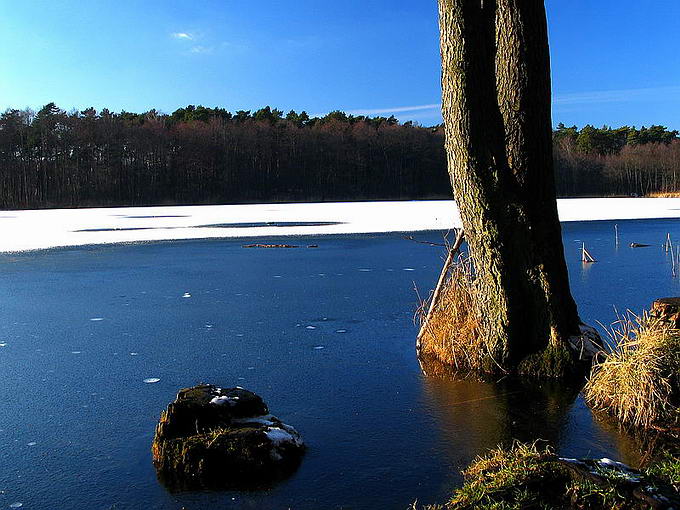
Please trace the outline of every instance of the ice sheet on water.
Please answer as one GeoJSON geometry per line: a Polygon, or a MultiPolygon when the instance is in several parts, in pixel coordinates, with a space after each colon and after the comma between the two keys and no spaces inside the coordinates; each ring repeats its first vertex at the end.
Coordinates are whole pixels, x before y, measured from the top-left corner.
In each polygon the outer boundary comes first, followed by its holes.
{"type": "Polygon", "coordinates": [[[151,377],[143,380],[144,383],[151,384],[156,383],[160,381],[160,378],[152,377],[151,377]]]}

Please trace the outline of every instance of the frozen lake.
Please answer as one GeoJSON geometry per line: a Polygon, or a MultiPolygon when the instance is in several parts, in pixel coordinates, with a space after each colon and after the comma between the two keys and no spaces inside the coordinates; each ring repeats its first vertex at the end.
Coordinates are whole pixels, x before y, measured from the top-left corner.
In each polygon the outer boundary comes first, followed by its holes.
{"type": "MultiPolygon", "coordinates": [[[[223,205],[108,208],[11,211],[0,211],[0,252],[11,252],[59,247],[169,240],[238,238],[254,236],[344,234],[442,230],[460,226],[458,211],[454,201],[427,201],[223,205]]],[[[557,200],[561,221],[582,221],[680,217],[680,198],[578,198],[557,200]]]]}
{"type": "MultiPolygon", "coordinates": [[[[416,303],[414,283],[423,294],[435,284],[442,262],[443,249],[406,240],[398,233],[192,241],[80,247],[0,255],[0,454],[0,509],[19,502],[24,508],[133,509],[233,509],[405,508],[416,499],[423,504],[443,500],[460,481],[458,471],[487,449],[510,439],[548,439],[567,456],[600,455],[636,463],[635,442],[618,434],[614,426],[593,418],[574,389],[450,381],[422,376],[415,356],[413,314],[416,303]],[[224,387],[240,385],[261,394],[275,414],[301,431],[310,449],[293,477],[264,492],[214,492],[171,494],[157,482],[151,460],[150,445],[158,416],[179,388],[207,381],[224,387]],[[300,245],[294,249],[247,249],[243,244],[267,241],[300,245]]],[[[670,276],[670,260],[660,246],[667,232],[680,240],[679,219],[617,221],[622,243],[615,247],[612,221],[563,224],[572,288],[584,321],[612,322],[613,308],[641,310],[657,297],[680,294],[680,280],[670,276]],[[580,242],[585,242],[599,262],[584,266],[579,261],[580,242]],[[634,250],[627,246],[632,241],[655,245],[634,250]]],[[[415,239],[441,242],[442,232],[420,232],[415,239]]]]}

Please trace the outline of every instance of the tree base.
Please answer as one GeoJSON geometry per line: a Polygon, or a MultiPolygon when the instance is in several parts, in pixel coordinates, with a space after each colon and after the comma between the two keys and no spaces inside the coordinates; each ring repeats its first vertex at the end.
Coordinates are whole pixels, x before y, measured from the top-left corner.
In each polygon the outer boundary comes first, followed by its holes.
{"type": "Polygon", "coordinates": [[[558,378],[581,377],[587,375],[591,368],[594,358],[603,351],[601,338],[595,329],[585,324],[580,325],[581,334],[570,337],[564,345],[555,346],[551,344],[542,351],[526,358],[519,363],[517,370],[518,374],[524,376],[543,378],[558,378]]]}

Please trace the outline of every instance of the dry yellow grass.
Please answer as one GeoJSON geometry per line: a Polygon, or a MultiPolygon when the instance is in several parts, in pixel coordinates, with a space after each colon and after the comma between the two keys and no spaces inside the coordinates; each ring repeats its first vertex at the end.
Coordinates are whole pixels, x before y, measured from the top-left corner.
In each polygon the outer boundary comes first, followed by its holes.
{"type": "Polygon", "coordinates": [[[593,366],[590,377],[584,390],[585,398],[593,408],[604,411],[615,417],[624,425],[645,428],[655,425],[668,426],[677,424],[679,416],[680,382],[680,330],[672,329],[647,315],[637,317],[629,313],[626,317],[620,318],[610,332],[611,351],[605,359],[593,366]]]}
{"type": "Polygon", "coordinates": [[[649,193],[645,196],[647,197],[652,198],[679,198],[680,196],[680,191],[675,191],[677,192],[658,192],[649,193]]]}
{"type": "Polygon", "coordinates": [[[417,317],[424,328],[421,340],[420,354],[426,357],[430,356],[458,370],[468,371],[473,370],[481,370],[486,350],[480,331],[480,322],[477,316],[475,303],[477,298],[471,261],[463,257],[459,257],[441,291],[439,299],[429,320],[425,324],[425,319],[428,306],[427,302],[422,303],[417,313],[417,317]]]}

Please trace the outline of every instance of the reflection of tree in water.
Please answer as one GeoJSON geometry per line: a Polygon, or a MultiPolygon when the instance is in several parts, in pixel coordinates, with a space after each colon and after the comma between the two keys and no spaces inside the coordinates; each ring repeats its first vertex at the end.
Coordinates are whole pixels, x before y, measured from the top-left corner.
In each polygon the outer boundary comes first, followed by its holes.
{"type": "Polygon", "coordinates": [[[617,460],[635,464],[639,462],[640,454],[633,440],[616,429],[601,427],[599,422],[595,422],[586,408],[581,408],[581,401],[576,401],[581,388],[577,385],[547,381],[505,379],[498,382],[482,382],[474,380],[456,380],[446,366],[428,361],[423,367],[423,390],[432,414],[438,419],[440,428],[452,457],[472,459],[499,445],[508,445],[514,440],[532,442],[538,439],[544,440],[560,452],[569,456],[605,455],[618,456],[617,460]]]}

